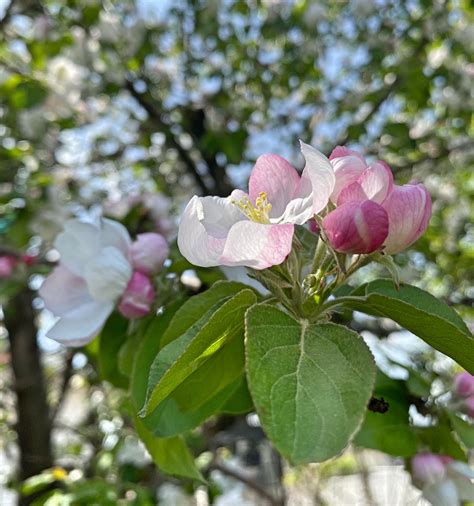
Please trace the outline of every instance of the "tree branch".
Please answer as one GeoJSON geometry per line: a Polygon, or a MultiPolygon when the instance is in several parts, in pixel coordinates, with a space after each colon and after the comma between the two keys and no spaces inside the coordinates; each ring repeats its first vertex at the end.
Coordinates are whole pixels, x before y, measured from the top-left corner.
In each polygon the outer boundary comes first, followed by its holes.
{"type": "MultiPolygon", "coordinates": [[[[53,465],[53,461],[50,436],[51,428],[46,397],[46,392],[38,347],[36,338],[37,330],[35,323],[35,314],[32,303],[34,295],[32,291],[25,287],[11,299],[5,307],[5,324],[8,334],[10,345],[11,362],[14,378],[14,385],[17,397],[17,420],[16,429],[20,451],[20,471],[22,480],[40,473],[53,465]]],[[[25,498],[19,504],[26,504],[30,503],[30,498],[25,498]]]]}
{"type": "Polygon", "coordinates": [[[198,170],[194,161],[188,152],[179,142],[175,137],[169,126],[163,120],[160,114],[148,100],[146,96],[138,92],[130,80],[126,80],[125,86],[128,91],[145,110],[150,118],[164,135],[169,145],[177,151],[181,159],[186,166],[187,170],[192,174],[197,184],[205,196],[210,194],[210,193],[208,188],[198,170]]]}

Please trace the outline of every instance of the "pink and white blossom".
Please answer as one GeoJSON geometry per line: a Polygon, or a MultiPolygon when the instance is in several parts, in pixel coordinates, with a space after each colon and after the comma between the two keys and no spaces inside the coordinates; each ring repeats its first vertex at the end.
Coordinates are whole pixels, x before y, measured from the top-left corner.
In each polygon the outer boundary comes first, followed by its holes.
{"type": "Polygon", "coordinates": [[[339,145],[330,156],[336,175],[336,186],[331,198],[338,207],[324,218],[326,234],[332,246],[338,251],[345,253],[369,253],[381,248],[385,253],[392,254],[402,251],[418,239],[426,229],[431,215],[431,199],[423,184],[410,184],[399,186],[393,184],[393,176],[388,165],[380,160],[368,166],[361,155],[339,145]],[[363,202],[371,202],[377,206],[369,206],[363,202]]]}
{"type": "Polygon", "coordinates": [[[132,260],[133,266],[135,270],[142,272],[146,274],[155,273],[161,270],[165,261],[169,254],[169,247],[167,241],[161,234],[153,233],[144,233],[138,235],[131,248],[132,260]]]}
{"type": "Polygon", "coordinates": [[[128,319],[135,319],[145,316],[151,311],[151,307],[155,296],[155,291],[152,283],[149,277],[143,273],[136,270],[132,275],[118,306],[119,312],[128,319]]]}
{"type": "Polygon", "coordinates": [[[436,455],[428,452],[417,454],[412,460],[412,473],[414,482],[423,492],[423,496],[434,506],[460,506],[463,501],[471,501],[474,496],[474,470],[467,464],[463,462],[457,461],[447,456],[436,455]]]}
{"type": "Polygon", "coordinates": [[[334,172],[327,158],[311,146],[301,143],[301,147],[306,163],[301,178],[288,161],[277,155],[269,154],[259,157],[252,171],[249,182],[249,194],[235,189],[228,198],[210,197],[193,197],[187,206],[182,217],[178,234],[178,245],[182,255],[195,265],[206,267],[219,265],[232,266],[245,266],[257,269],[263,269],[282,263],[290,252],[295,224],[303,224],[326,206],[333,191],[335,182],[334,172]]]}
{"type": "Polygon", "coordinates": [[[126,229],[120,223],[107,219],[102,219],[96,223],[85,222],[73,219],[66,222],[63,231],[56,239],[55,246],[60,254],[60,263],[46,279],[41,287],[39,292],[45,303],[46,308],[59,318],[55,325],[47,332],[47,336],[59,342],[72,346],[81,346],[91,341],[98,333],[126,289],[133,272],[131,260],[131,239],[126,229]]]}

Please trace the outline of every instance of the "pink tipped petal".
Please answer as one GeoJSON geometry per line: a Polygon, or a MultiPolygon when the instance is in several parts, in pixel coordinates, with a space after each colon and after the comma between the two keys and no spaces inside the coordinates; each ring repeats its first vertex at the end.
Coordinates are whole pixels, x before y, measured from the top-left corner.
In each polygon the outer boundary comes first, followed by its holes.
{"type": "Polygon", "coordinates": [[[194,196],[188,204],[182,216],[178,233],[178,246],[181,253],[188,261],[197,266],[207,267],[219,265],[219,259],[224,249],[226,238],[232,225],[241,220],[245,220],[244,216],[232,202],[233,198],[201,197],[194,196]]]}
{"type": "Polygon", "coordinates": [[[335,174],[335,183],[331,198],[332,202],[337,202],[340,194],[344,188],[353,183],[358,181],[358,179],[366,169],[367,167],[365,160],[361,155],[353,151],[344,149],[345,155],[331,158],[331,164],[335,174]]]}
{"type": "Polygon", "coordinates": [[[222,254],[219,260],[220,264],[228,266],[245,266],[260,270],[282,263],[290,252],[291,248],[294,228],[291,224],[268,225],[249,221],[242,221],[235,224],[230,231],[222,254]]]}
{"type": "Polygon", "coordinates": [[[98,333],[113,310],[113,303],[92,301],[85,304],[79,305],[73,310],[65,314],[58,321],[45,335],[50,338],[68,346],[82,346],[93,340],[98,333]]]}
{"type": "Polygon", "coordinates": [[[300,180],[298,173],[288,161],[279,155],[271,154],[267,154],[259,157],[251,173],[249,181],[249,194],[251,202],[254,203],[261,192],[265,192],[269,201],[273,207],[269,216],[276,218],[282,215],[285,210],[287,204],[295,192],[300,180]]]}
{"type": "Polygon", "coordinates": [[[385,247],[384,251],[389,254],[393,254],[404,250],[420,237],[426,229],[431,215],[431,197],[423,184],[412,185],[408,184],[401,186],[395,186],[382,205],[387,212],[389,219],[389,233],[385,243],[385,247]]]}
{"type": "Polygon", "coordinates": [[[105,218],[103,218],[100,223],[101,231],[101,247],[112,246],[118,249],[128,259],[130,256],[130,251],[132,243],[128,232],[124,225],[116,221],[105,218]]]}
{"type": "Polygon", "coordinates": [[[334,249],[343,253],[352,253],[356,254],[369,253],[376,250],[380,247],[387,236],[388,230],[388,217],[386,212],[380,205],[368,200],[361,202],[348,202],[337,208],[326,216],[323,221],[323,225],[327,238],[334,249]]]}
{"type": "Polygon", "coordinates": [[[55,241],[55,248],[59,251],[61,258],[61,263],[77,275],[83,275],[84,265],[98,253],[100,248],[100,231],[97,225],[91,223],[79,221],[80,220],[72,219],[65,222],[64,231],[58,235],[55,241]]]}
{"type": "Polygon", "coordinates": [[[57,316],[61,316],[81,305],[93,301],[88,291],[87,284],[84,278],[77,276],[65,267],[61,265],[53,270],[45,280],[41,286],[39,293],[43,300],[47,309],[57,316]]]}
{"type": "Polygon", "coordinates": [[[306,162],[300,182],[291,200],[288,204],[283,215],[279,220],[280,223],[289,223],[301,225],[307,222],[313,215],[318,213],[327,205],[329,198],[334,186],[335,179],[333,170],[329,161],[323,154],[311,146],[300,141],[301,150],[306,162]]]}
{"type": "Polygon", "coordinates": [[[386,197],[391,191],[393,187],[393,175],[388,165],[381,161],[377,161],[366,169],[359,178],[358,182],[369,199],[379,204],[383,202],[386,197]]]}
{"type": "Polygon", "coordinates": [[[337,201],[337,205],[339,206],[345,203],[350,202],[354,202],[363,201],[367,200],[367,196],[361,186],[358,182],[353,182],[355,183],[350,184],[342,190],[339,194],[337,201]]]}

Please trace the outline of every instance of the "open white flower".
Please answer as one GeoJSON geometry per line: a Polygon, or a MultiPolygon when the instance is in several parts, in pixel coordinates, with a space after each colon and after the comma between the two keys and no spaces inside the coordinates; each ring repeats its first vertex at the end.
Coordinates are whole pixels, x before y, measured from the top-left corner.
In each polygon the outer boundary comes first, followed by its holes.
{"type": "Polygon", "coordinates": [[[71,346],[81,346],[92,340],[98,333],[126,289],[133,272],[131,257],[131,239],[126,229],[120,223],[102,218],[98,223],[83,222],[78,220],[67,220],[64,230],[56,239],[55,246],[61,255],[60,264],[47,278],[40,289],[40,294],[49,310],[60,319],[47,333],[47,337],[71,346]]]}

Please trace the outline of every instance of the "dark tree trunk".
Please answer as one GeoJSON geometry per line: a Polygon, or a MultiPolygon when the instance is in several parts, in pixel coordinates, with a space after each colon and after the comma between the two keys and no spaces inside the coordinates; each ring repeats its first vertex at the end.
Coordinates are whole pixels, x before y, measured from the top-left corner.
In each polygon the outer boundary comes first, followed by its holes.
{"type": "MultiPolygon", "coordinates": [[[[5,324],[9,335],[11,362],[14,378],[14,387],[17,397],[17,424],[16,428],[20,453],[20,471],[22,480],[37,474],[53,465],[50,436],[51,430],[48,407],[39,351],[36,338],[37,330],[35,323],[35,313],[32,306],[33,294],[29,289],[23,289],[9,301],[5,308],[5,324]]],[[[28,500],[21,500],[20,504],[28,504],[28,500]]]]}

